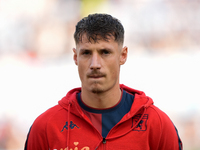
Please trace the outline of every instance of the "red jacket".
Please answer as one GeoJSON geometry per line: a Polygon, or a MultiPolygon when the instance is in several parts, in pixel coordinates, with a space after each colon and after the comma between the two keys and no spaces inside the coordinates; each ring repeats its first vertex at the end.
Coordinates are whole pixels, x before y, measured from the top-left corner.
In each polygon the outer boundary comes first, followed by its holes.
{"type": "Polygon", "coordinates": [[[69,150],[182,150],[182,145],[181,141],[173,124],[167,115],[155,106],[154,107],[152,99],[146,96],[143,92],[129,88],[124,85],[120,85],[122,89],[126,91],[135,95],[134,101],[132,106],[130,112],[125,115],[118,124],[113,127],[104,140],[101,135],[92,124],[90,120],[83,112],[76,99],[76,94],[81,91],[81,88],[77,88],[70,91],[68,93],[63,99],[59,101],[59,104],[49,109],[38,117],[34,122],[27,137],[27,140],[25,146],[25,150],[67,150],[67,146],[69,150]]]}

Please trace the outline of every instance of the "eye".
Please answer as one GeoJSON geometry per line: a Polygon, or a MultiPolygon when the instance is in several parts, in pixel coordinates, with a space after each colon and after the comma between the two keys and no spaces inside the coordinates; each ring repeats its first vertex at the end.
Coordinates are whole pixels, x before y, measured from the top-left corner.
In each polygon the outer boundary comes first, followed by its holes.
{"type": "Polygon", "coordinates": [[[92,53],[88,50],[83,50],[81,54],[84,55],[90,55],[92,53]]]}
{"type": "Polygon", "coordinates": [[[105,49],[103,51],[102,49],[102,54],[108,55],[109,53],[110,55],[110,51],[105,49]]]}

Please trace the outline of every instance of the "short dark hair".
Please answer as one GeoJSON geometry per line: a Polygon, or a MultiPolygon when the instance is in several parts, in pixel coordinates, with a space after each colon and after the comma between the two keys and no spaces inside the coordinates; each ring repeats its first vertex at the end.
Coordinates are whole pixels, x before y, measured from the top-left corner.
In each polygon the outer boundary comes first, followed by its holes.
{"type": "Polygon", "coordinates": [[[118,44],[123,44],[124,40],[124,30],[123,26],[118,19],[115,18],[110,15],[106,14],[91,14],[81,20],[77,23],[76,28],[74,35],[75,43],[77,44],[80,42],[82,42],[82,37],[86,32],[87,37],[89,42],[91,42],[91,38],[94,42],[96,42],[100,39],[98,37],[100,36],[103,40],[107,41],[109,36],[114,36],[116,42],[120,43],[118,44]]]}

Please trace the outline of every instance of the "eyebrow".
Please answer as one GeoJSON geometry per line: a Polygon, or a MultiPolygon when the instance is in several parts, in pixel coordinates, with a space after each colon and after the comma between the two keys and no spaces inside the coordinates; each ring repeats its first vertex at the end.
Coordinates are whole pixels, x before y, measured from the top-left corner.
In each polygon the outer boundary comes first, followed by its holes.
{"type": "MultiPolygon", "coordinates": [[[[97,51],[107,50],[108,51],[112,51],[112,49],[108,48],[99,48],[101,49],[97,49],[97,51]]],[[[79,50],[80,52],[87,51],[93,51],[91,49],[83,48],[79,50]]]]}
{"type": "Polygon", "coordinates": [[[85,48],[81,49],[80,48],[79,52],[90,51],[92,50],[88,49],[83,49],[85,48]]]}

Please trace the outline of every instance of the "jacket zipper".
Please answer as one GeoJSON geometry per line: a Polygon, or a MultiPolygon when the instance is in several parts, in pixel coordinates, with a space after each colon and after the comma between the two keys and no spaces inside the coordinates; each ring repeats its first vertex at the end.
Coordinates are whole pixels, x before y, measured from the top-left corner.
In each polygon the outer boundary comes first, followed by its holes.
{"type": "Polygon", "coordinates": [[[106,139],[104,137],[102,142],[103,144],[103,150],[106,150],[106,139]]]}

